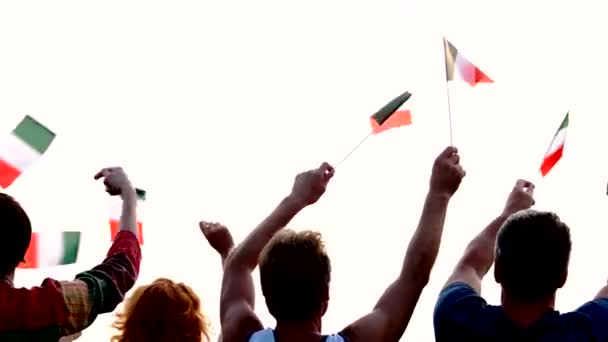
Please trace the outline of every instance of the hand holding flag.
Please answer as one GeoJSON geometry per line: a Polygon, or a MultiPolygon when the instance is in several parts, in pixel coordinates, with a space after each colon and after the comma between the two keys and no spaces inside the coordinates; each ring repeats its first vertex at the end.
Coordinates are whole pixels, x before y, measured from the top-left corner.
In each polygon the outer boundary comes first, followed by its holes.
{"type": "Polygon", "coordinates": [[[451,198],[457,190],[466,174],[466,172],[460,164],[460,157],[457,148],[449,145],[443,152],[441,152],[434,162],[430,182],[430,191],[434,194],[451,198]]]}

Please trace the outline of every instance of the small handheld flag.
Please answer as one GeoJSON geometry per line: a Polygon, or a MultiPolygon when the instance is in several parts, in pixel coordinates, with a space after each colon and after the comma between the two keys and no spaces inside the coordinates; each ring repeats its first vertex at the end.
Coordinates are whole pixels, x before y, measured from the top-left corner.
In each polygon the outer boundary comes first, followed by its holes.
{"type": "Polygon", "coordinates": [[[443,37],[446,75],[446,84],[447,100],[449,120],[450,144],[453,144],[453,136],[451,110],[449,82],[454,80],[456,75],[462,80],[473,86],[477,85],[479,83],[494,83],[491,79],[477,67],[469,61],[458,51],[454,45],[445,38],[443,37]]]}
{"type": "Polygon", "coordinates": [[[400,110],[404,103],[413,95],[407,91],[392,100],[370,117],[372,127],[372,131],[355,146],[335,167],[339,165],[343,162],[355,151],[372,135],[381,133],[389,129],[411,124],[411,114],[409,110],[400,110]]]}
{"type": "Polygon", "coordinates": [[[65,231],[63,232],[33,232],[31,238],[30,244],[26,253],[24,262],[17,267],[23,269],[49,267],[72,264],[76,263],[81,239],[81,232],[75,231],[65,231]]]}
{"type": "Polygon", "coordinates": [[[544,156],[540,169],[541,174],[544,178],[548,174],[561,158],[563,154],[567,133],[567,129],[569,124],[569,112],[567,112],[563,120],[555,134],[549,147],[544,156]]]}
{"type": "Polygon", "coordinates": [[[48,149],[55,137],[55,133],[27,114],[8,137],[0,143],[0,187],[7,188],[32,164],[48,149]]]}

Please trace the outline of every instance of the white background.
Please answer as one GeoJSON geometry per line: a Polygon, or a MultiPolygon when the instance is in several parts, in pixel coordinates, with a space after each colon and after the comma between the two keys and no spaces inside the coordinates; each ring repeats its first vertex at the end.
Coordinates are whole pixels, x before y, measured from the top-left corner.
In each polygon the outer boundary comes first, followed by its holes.
{"type": "MultiPolygon", "coordinates": [[[[197,291],[218,333],[218,298],[221,276],[219,258],[206,243],[196,224],[199,219],[222,221],[233,230],[237,242],[289,192],[294,174],[325,161],[336,163],[370,130],[368,116],[403,90],[411,91],[412,125],[372,137],[339,168],[323,200],[297,217],[289,226],[322,230],[333,262],[331,304],[323,325],[324,332],[335,332],[370,310],[388,283],[398,274],[407,243],[415,228],[427,185],[432,160],[449,142],[442,36],[446,36],[464,55],[497,82],[476,87],[455,83],[452,88],[454,139],[468,174],[451,204],[439,259],[403,340],[433,341],[432,312],[437,294],[467,242],[499,212],[514,181],[521,176],[537,181],[537,208],[556,210],[572,228],[573,248],[569,283],[558,295],[558,309],[570,310],[592,297],[606,281],[606,231],[605,89],[607,53],[602,43],[606,26],[600,1],[442,1],[438,0],[372,1],[227,1],[8,1],[0,3],[0,132],[7,135],[25,114],[30,114],[58,133],[50,149],[7,192],[17,197],[29,212],[37,230],[82,230],[85,236],[77,265],[54,269],[17,272],[16,285],[33,286],[47,276],[69,278],[101,261],[109,245],[108,197],[92,177],[101,166],[123,165],[136,185],[148,190],[144,254],[138,285],[162,276],[185,282],[197,291]],[[542,157],[567,109],[572,111],[564,158],[544,181],[537,174],[542,157]]],[[[109,341],[113,315],[104,315],[83,333],[82,341],[109,341]]],[[[484,294],[491,303],[499,303],[499,290],[490,275],[484,283],[484,294]]],[[[257,310],[267,325],[273,325],[260,294],[257,310]]]]}

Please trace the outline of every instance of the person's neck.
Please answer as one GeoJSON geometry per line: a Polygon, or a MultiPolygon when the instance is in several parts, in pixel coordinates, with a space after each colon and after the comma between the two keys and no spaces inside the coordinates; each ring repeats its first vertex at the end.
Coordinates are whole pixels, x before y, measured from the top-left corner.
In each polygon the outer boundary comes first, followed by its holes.
{"type": "Polygon", "coordinates": [[[319,335],[321,332],[321,321],[312,320],[311,321],[291,322],[277,322],[275,330],[277,334],[287,340],[291,340],[294,337],[315,335],[319,335]]]}
{"type": "Polygon", "coordinates": [[[501,304],[503,309],[509,318],[515,323],[520,326],[525,327],[530,325],[542,317],[546,313],[554,310],[555,304],[555,294],[547,298],[533,302],[524,302],[508,296],[508,295],[503,292],[501,298],[501,304]]]}
{"type": "Polygon", "coordinates": [[[12,287],[14,283],[14,272],[12,272],[8,274],[3,276],[0,276],[0,280],[3,281],[8,282],[12,287]]]}

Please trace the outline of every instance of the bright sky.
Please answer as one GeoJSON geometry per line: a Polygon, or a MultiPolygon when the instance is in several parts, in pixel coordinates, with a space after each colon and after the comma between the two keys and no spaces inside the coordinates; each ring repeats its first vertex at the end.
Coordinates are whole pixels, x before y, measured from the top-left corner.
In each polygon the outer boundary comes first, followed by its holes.
{"type": "MultiPolygon", "coordinates": [[[[446,36],[459,50],[497,83],[470,88],[465,83],[451,86],[455,139],[468,175],[451,203],[439,258],[403,340],[433,341],[432,312],[437,294],[467,242],[501,210],[507,195],[518,176],[537,181],[537,208],[556,210],[571,227],[574,244],[568,285],[558,295],[558,309],[570,310],[590,299],[607,280],[608,268],[593,269],[598,259],[605,260],[605,187],[608,164],[603,157],[606,67],[607,52],[602,43],[606,26],[601,1],[487,1],[481,0],[271,1],[73,1],[16,1],[0,3],[0,132],[7,135],[25,114],[31,114],[58,134],[50,149],[7,192],[17,197],[28,211],[37,230],[83,230],[84,240],[77,265],[54,269],[18,272],[16,282],[23,287],[37,284],[45,277],[69,278],[101,261],[109,245],[108,198],[91,176],[103,166],[123,165],[136,185],[149,191],[144,222],[146,243],[138,286],[162,276],[185,282],[196,290],[219,333],[220,260],[206,243],[196,224],[199,219],[220,221],[230,227],[239,241],[290,191],[294,174],[325,161],[336,163],[370,130],[368,116],[405,89],[412,92],[413,125],[372,137],[339,168],[323,200],[297,217],[289,226],[322,230],[333,262],[331,302],[322,330],[331,334],[369,311],[386,286],[397,276],[409,240],[416,226],[433,158],[449,143],[442,35],[446,36]],[[547,178],[542,181],[536,172],[553,135],[567,110],[572,112],[564,158],[547,178]]],[[[108,341],[113,315],[104,315],[86,330],[80,341],[108,341]]],[[[484,294],[490,303],[499,302],[499,290],[490,274],[484,283],[484,294]]],[[[259,291],[257,311],[268,326],[274,325],[259,291]]]]}

